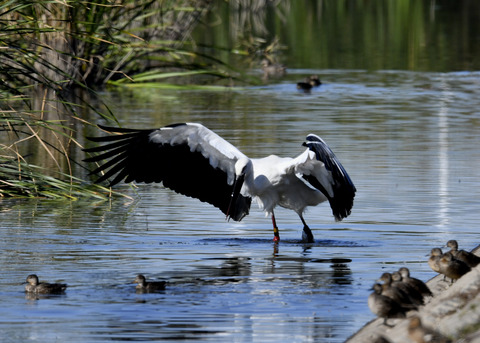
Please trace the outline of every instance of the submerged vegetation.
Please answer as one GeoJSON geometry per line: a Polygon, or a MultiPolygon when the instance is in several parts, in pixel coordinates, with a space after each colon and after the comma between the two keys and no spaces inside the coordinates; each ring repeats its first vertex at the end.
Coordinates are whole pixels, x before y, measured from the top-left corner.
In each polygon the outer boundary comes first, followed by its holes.
{"type": "Polygon", "coordinates": [[[96,95],[95,90],[108,85],[116,86],[135,85],[166,87],[173,78],[181,85],[181,78],[202,77],[196,84],[205,86],[213,80],[233,79],[240,75],[218,60],[197,52],[190,34],[194,26],[210,7],[211,1],[177,0],[77,1],[62,0],[58,1],[27,0],[23,1],[7,1],[0,4],[0,123],[0,196],[76,197],[82,194],[89,195],[102,193],[106,190],[100,187],[93,190],[84,187],[81,180],[75,177],[74,169],[85,168],[80,164],[82,143],[75,138],[89,120],[87,113],[93,112],[106,119],[115,121],[115,117],[96,95]]]}

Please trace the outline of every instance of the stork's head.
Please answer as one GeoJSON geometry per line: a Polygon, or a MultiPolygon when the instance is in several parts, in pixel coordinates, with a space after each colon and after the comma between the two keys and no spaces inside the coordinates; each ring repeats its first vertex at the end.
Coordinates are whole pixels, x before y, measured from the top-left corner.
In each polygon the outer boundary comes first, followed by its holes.
{"type": "Polygon", "coordinates": [[[235,176],[237,180],[239,176],[244,176],[252,170],[252,164],[251,160],[245,157],[241,157],[243,158],[238,159],[235,164],[235,176]]]}

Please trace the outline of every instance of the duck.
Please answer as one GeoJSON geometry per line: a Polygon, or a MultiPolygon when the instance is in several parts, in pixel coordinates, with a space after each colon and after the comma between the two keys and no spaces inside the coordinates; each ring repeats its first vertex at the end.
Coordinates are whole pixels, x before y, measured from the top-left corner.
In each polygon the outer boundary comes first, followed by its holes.
{"type": "Polygon", "coordinates": [[[433,296],[432,292],[424,282],[416,278],[411,277],[409,269],[406,267],[402,267],[398,270],[402,277],[403,282],[409,284],[417,290],[421,295],[425,297],[428,296],[433,296]]]}
{"type": "Polygon", "coordinates": [[[431,329],[427,328],[422,325],[421,319],[417,315],[410,318],[408,326],[408,335],[411,340],[416,343],[428,343],[432,342],[441,343],[449,343],[452,341],[447,338],[439,333],[431,329]]]}
{"type": "Polygon", "coordinates": [[[383,273],[381,277],[377,281],[383,282],[382,287],[382,295],[389,297],[398,303],[403,307],[411,309],[417,309],[417,306],[421,304],[410,297],[406,292],[399,288],[391,284],[393,283],[392,274],[388,273],[383,273]]]}
{"type": "Polygon", "coordinates": [[[317,87],[321,85],[322,83],[319,78],[318,75],[311,75],[309,78],[309,82],[313,87],[317,87]]]}
{"type": "Polygon", "coordinates": [[[309,78],[305,78],[303,82],[298,82],[297,85],[297,89],[302,90],[306,92],[309,92],[313,87],[312,83],[311,83],[309,78]]]}
{"type": "Polygon", "coordinates": [[[431,251],[430,256],[428,262],[428,264],[432,270],[438,273],[440,273],[440,269],[439,262],[443,254],[442,250],[439,248],[433,248],[431,251]]]}
{"type": "Polygon", "coordinates": [[[266,81],[269,77],[281,77],[285,75],[286,73],[286,68],[284,65],[277,63],[273,63],[270,59],[264,58],[261,62],[261,67],[264,73],[263,77],[266,81]]]}
{"type": "Polygon", "coordinates": [[[392,273],[392,286],[400,289],[404,292],[411,298],[412,302],[413,303],[417,305],[423,305],[424,303],[423,295],[419,292],[418,292],[416,288],[405,282],[404,281],[402,276],[399,271],[395,271],[397,272],[392,273]]]}
{"type": "Polygon", "coordinates": [[[25,284],[25,292],[29,293],[44,294],[55,294],[62,293],[67,289],[67,284],[55,283],[51,283],[39,282],[38,275],[32,274],[27,276],[25,284]]]}
{"type": "Polygon", "coordinates": [[[371,311],[380,318],[384,318],[383,325],[389,326],[386,321],[390,318],[405,318],[405,314],[408,310],[400,305],[400,304],[391,298],[382,294],[383,292],[383,288],[381,284],[376,283],[372,288],[373,292],[369,295],[368,300],[368,305],[371,311]]]}
{"type": "Polygon", "coordinates": [[[468,265],[461,261],[454,258],[450,252],[446,252],[448,253],[444,253],[439,261],[440,273],[446,277],[450,278],[452,283],[470,271],[472,269],[468,265]]]}
{"type": "Polygon", "coordinates": [[[453,256],[454,258],[463,262],[469,266],[471,268],[473,268],[477,266],[480,262],[480,257],[470,252],[463,250],[458,250],[458,242],[455,240],[449,240],[446,245],[448,247],[451,249],[450,252],[453,256]]]}
{"type": "Polygon", "coordinates": [[[164,281],[159,281],[147,282],[145,276],[141,274],[138,274],[135,279],[133,283],[137,283],[136,288],[137,291],[142,292],[154,292],[158,291],[165,290],[166,286],[166,282],[164,281]]]}

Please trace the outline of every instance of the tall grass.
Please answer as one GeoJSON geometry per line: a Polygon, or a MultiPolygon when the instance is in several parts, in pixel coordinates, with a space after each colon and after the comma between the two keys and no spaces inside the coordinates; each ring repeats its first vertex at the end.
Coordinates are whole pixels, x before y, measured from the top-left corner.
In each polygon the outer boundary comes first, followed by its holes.
{"type": "Polygon", "coordinates": [[[23,1],[3,1],[0,7],[0,196],[51,196],[55,194],[62,196],[78,196],[82,187],[81,180],[75,177],[75,168],[79,168],[77,153],[82,146],[81,141],[76,139],[76,133],[89,123],[86,114],[93,112],[109,120],[115,120],[114,115],[96,97],[95,89],[106,85],[121,86],[131,84],[153,86],[167,86],[166,80],[208,75],[210,80],[231,79],[239,76],[232,68],[209,56],[195,52],[195,44],[190,37],[193,27],[209,8],[211,0],[141,0],[111,1],[27,0],[23,1]]]}

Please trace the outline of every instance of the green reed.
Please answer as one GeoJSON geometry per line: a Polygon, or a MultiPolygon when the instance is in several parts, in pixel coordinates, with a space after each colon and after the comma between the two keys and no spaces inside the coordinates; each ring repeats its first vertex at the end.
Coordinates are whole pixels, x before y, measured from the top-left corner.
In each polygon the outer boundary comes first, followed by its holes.
{"type": "Polygon", "coordinates": [[[89,189],[76,174],[86,174],[81,152],[85,134],[83,130],[99,117],[116,122],[115,116],[101,100],[95,90],[104,86],[163,87],[202,87],[216,89],[225,88],[212,85],[214,81],[225,80],[228,84],[245,76],[229,66],[205,54],[196,52],[190,34],[198,21],[210,8],[211,1],[177,0],[78,1],[60,0],[28,0],[24,1],[3,1],[0,7],[0,196],[77,197],[82,194],[95,197],[106,189],[89,189]],[[195,77],[201,77],[202,84],[195,84],[195,77]]]}

